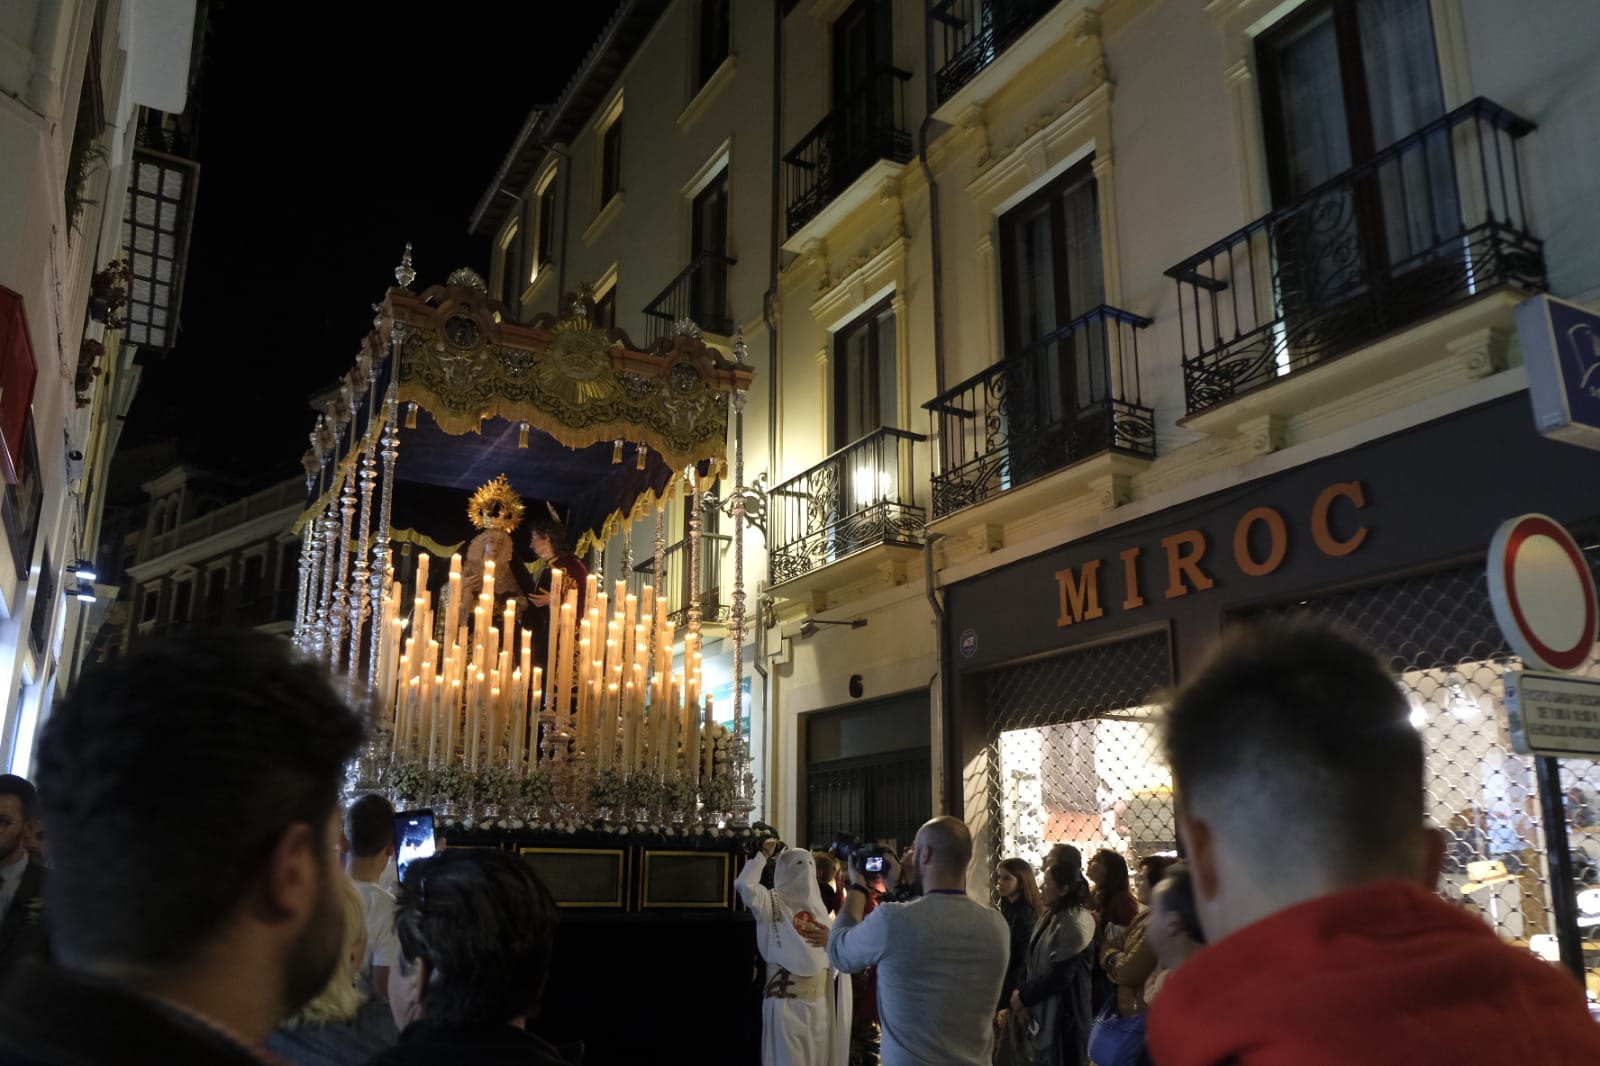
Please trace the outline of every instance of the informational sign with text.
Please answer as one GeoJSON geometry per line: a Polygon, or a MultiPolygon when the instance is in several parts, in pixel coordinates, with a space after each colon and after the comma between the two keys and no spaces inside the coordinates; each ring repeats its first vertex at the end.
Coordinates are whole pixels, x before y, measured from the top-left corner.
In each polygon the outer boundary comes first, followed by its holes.
{"type": "Polygon", "coordinates": [[[1504,674],[1505,701],[1514,749],[1518,754],[1547,756],[1593,758],[1600,757],[1600,680],[1517,671],[1504,674]]]}

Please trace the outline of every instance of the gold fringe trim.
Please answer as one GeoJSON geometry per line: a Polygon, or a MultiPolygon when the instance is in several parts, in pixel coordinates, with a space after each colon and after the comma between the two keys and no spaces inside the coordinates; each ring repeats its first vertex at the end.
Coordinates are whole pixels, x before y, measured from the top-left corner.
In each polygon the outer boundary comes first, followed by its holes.
{"type": "Polygon", "coordinates": [[[655,431],[632,421],[618,420],[580,428],[571,427],[554,420],[551,413],[530,403],[494,400],[476,414],[464,414],[444,410],[443,399],[414,380],[399,385],[399,402],[414,402],[427,411],[444,432],[453,435],[480,434],[483,421],[498,416],[512,422],[525,422],[573,450],[617,440],[646,445],[659,454],[670,467],[678,469],[706,460],[725,462],[727,425],[722,426],[723,434],[683,451],[655,431]]]}

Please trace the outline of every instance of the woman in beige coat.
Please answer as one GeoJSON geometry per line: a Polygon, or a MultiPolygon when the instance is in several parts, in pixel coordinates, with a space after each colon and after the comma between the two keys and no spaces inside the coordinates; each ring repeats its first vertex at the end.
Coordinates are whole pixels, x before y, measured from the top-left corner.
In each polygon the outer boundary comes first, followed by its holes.
{"type": "Polygon", "coordinates": [[[1150,916],[1148,905],[1152,889],[1175,859],[1169,857],[1149,856],[1139,861],[1135,885],[1137,896],[1145,905],[1137,914],[1123,936],[1101,948],[1100,964],[1116,989],[1118,1016],[1129,1017],[1144,1013],[1146,1006],[1143,994],[1144,985],[1157,966],[1156,954],[1146,935],[1150,916]]]}

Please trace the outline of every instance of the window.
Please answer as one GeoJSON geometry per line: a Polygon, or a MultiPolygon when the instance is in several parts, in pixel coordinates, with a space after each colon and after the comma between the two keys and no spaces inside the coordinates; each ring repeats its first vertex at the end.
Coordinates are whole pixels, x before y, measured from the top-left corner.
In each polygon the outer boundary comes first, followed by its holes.
{"type": "Polygon", "coordinates": [[[728,170],[725,165],[693,199],[691,206],[691,259],[699,264],[692,277],[690,293],[690,317],[711,332],[726,335],[731,329],[727,313],[728,193],[728,170]]]}
{"type": "Polygon", "coordinates": [[[18,482],[23,474],[23,441],[37,377],[37,368],[25,317],[22,296],[8,289],[0,286],[0,446],[0,477],[8,483],[18,482]]]}
{"type": "Polygon", "coordinates": [[[159,589],[151,588],[144,591],[140,619],[140,623],[149,623],[155,621],[157,614],[159,602],[159,589]]]}
{"type": "Polygon", "coordinates": [[[1449,136],[1435,136],[1361,180],[1333,181],[1446,112],[1428,0],[1321,0],[1300,9],[1257,39],[1268,176],[1275,206],[1284,207],[1320,188],[1315,200],[1274,227],[1275,278],[1290,337],[1336,336],[1360,323],[1393,327],[1434,306],[1461,268],[1459,250],[1439,240],[1460,230],[1461,206],[1455,182],[1456,164],[1449,136]],[[1375,312],[1368,296],[1375,281],[1383,287],[1382,308],[1375,312]],[[1313,327],[1311,315],[1333,316],[1313,327]]]}
{"type": "Polygon", "coordinates": [[[50,628],[57,599],[57,586],[58,578],[47,544],[42,553],[42,564],[29,625],[29,642],[34,655],[42,660],[49,644],[51,632],[50,628]]]}
{"type": "Polygon", "coordinates": [[[227,597],[228,572],[225,568],[211,571],[207,576],[205,611],[205,619],[212,624],[218,624],[223,620],[227,597]]]}
{"type": "Polygon", "coordinates": [[[501,242],[501,274],[500,299],[509,308],[517,312],[520,308],[520,297],[522,292],[519,247],[519,224],[513,220],[501,242]]]}
{"type": "Polygon", "coordinates": [[[602,135],[600,205],[603,209],[621,189],[621,124],[622,118],[620,111],[605,129],[602,135]]]}
{"type": "Polygon", "coordinates": [[[596,299],[594,307],[594,324],[604,330],[608,330],[616,326],[616,285],[614,284],[596,299]]]}
{"type": "Polygon", "coordinates": [[[717,71],[729,54],[730,44],[730,14],[731,0],[701,0],[698,48],[698,86],[703,87],[717,71]]]}
{"type": "Polygon", "coordinates": [[[181,626],[186,625],[191,617],[192,582],[188,580],[183,580],[176,583],[171,621],[181,626]]]}
{"type": "Polygon", "coordinates": [[[1257,40],[1269,169],[1275,203],[1284,204],[1361,162],[1445,113],[1428,0],[1324,0],[1306,6],[1257,40]]]}
{"type": "Polygon", "coordinates": [[[536,226],[534,256],[534,274],[552,262],[555,229],[555,186],[553,171],[551,176],[537,192],[536,226]]]}
{"type": "Polygon", "coordinates": [[[1008,480],[1012,487],[1058,468],[1080,433],[1091,434],[1102,417],[1110,385],[1103,335],[1095,328],[1070,329],[1071,323],[1104,303],[1103,258],[1092,162],[1085,159],[1000,218],[1003,319],[1008,370],[1003,401],[1009,444],[1008,480]]]}
{"type": "Polygon", "coordinates": [[[833,24],[833,102],[836,118],[837,156],[858,173],[873,161],[881,144],[883,131],[894,129],[894,82],[885,72],[893,65],[892,4],[886,0],[859,0],[833,24]]]}
{"type": "Polygon", "coordinates": [[[834,343],[834,381],[835,407],[833,448],[838,450],[885,426],[892,426],[897,405],[896,361],[897,355],[895,315],[887,299],[836,332],[834,343]]]}
{"type": "Polygon", "coordinates": [[[1104,302],[1103,264],[1095,182],[1090,161],[1085,160],[1000,218],[1006,354],[1014,354],[1052,335],[1081,315],[1104,302]]]}

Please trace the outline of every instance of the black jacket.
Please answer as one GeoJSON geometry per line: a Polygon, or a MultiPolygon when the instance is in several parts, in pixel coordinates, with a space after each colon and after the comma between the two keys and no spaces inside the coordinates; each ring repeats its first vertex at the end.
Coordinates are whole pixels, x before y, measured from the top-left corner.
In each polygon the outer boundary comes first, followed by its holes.
{"type": "Polygon", "coordinates": [[[189,1066],[261,1066],[264,1060],[250,1049],[192,1019],[113,984],[29,960],[18,967],[11,980],[0,993],[0,1066],[189,1066]]]}
{"type": "Polygon", "coordinates": [[[398,1045],[374,1057],[367,1066],[520,1066],[578,1066],[579,1057],[567,1057],[540,1037],[509,1025],[495,1025],[483,1027],[443,1027],[420,1021],[412,1024],[403,1031],[398,1045]]]}
{"type": "Polygon", "coordinates": [[[0,926],[0,986],[4,985],[10,973],[22,960],[30,958],[45,958],[48,953],[48,941],[42,908],[45,868],[31,859],[22,876],[17,890],[0,926]]]}

